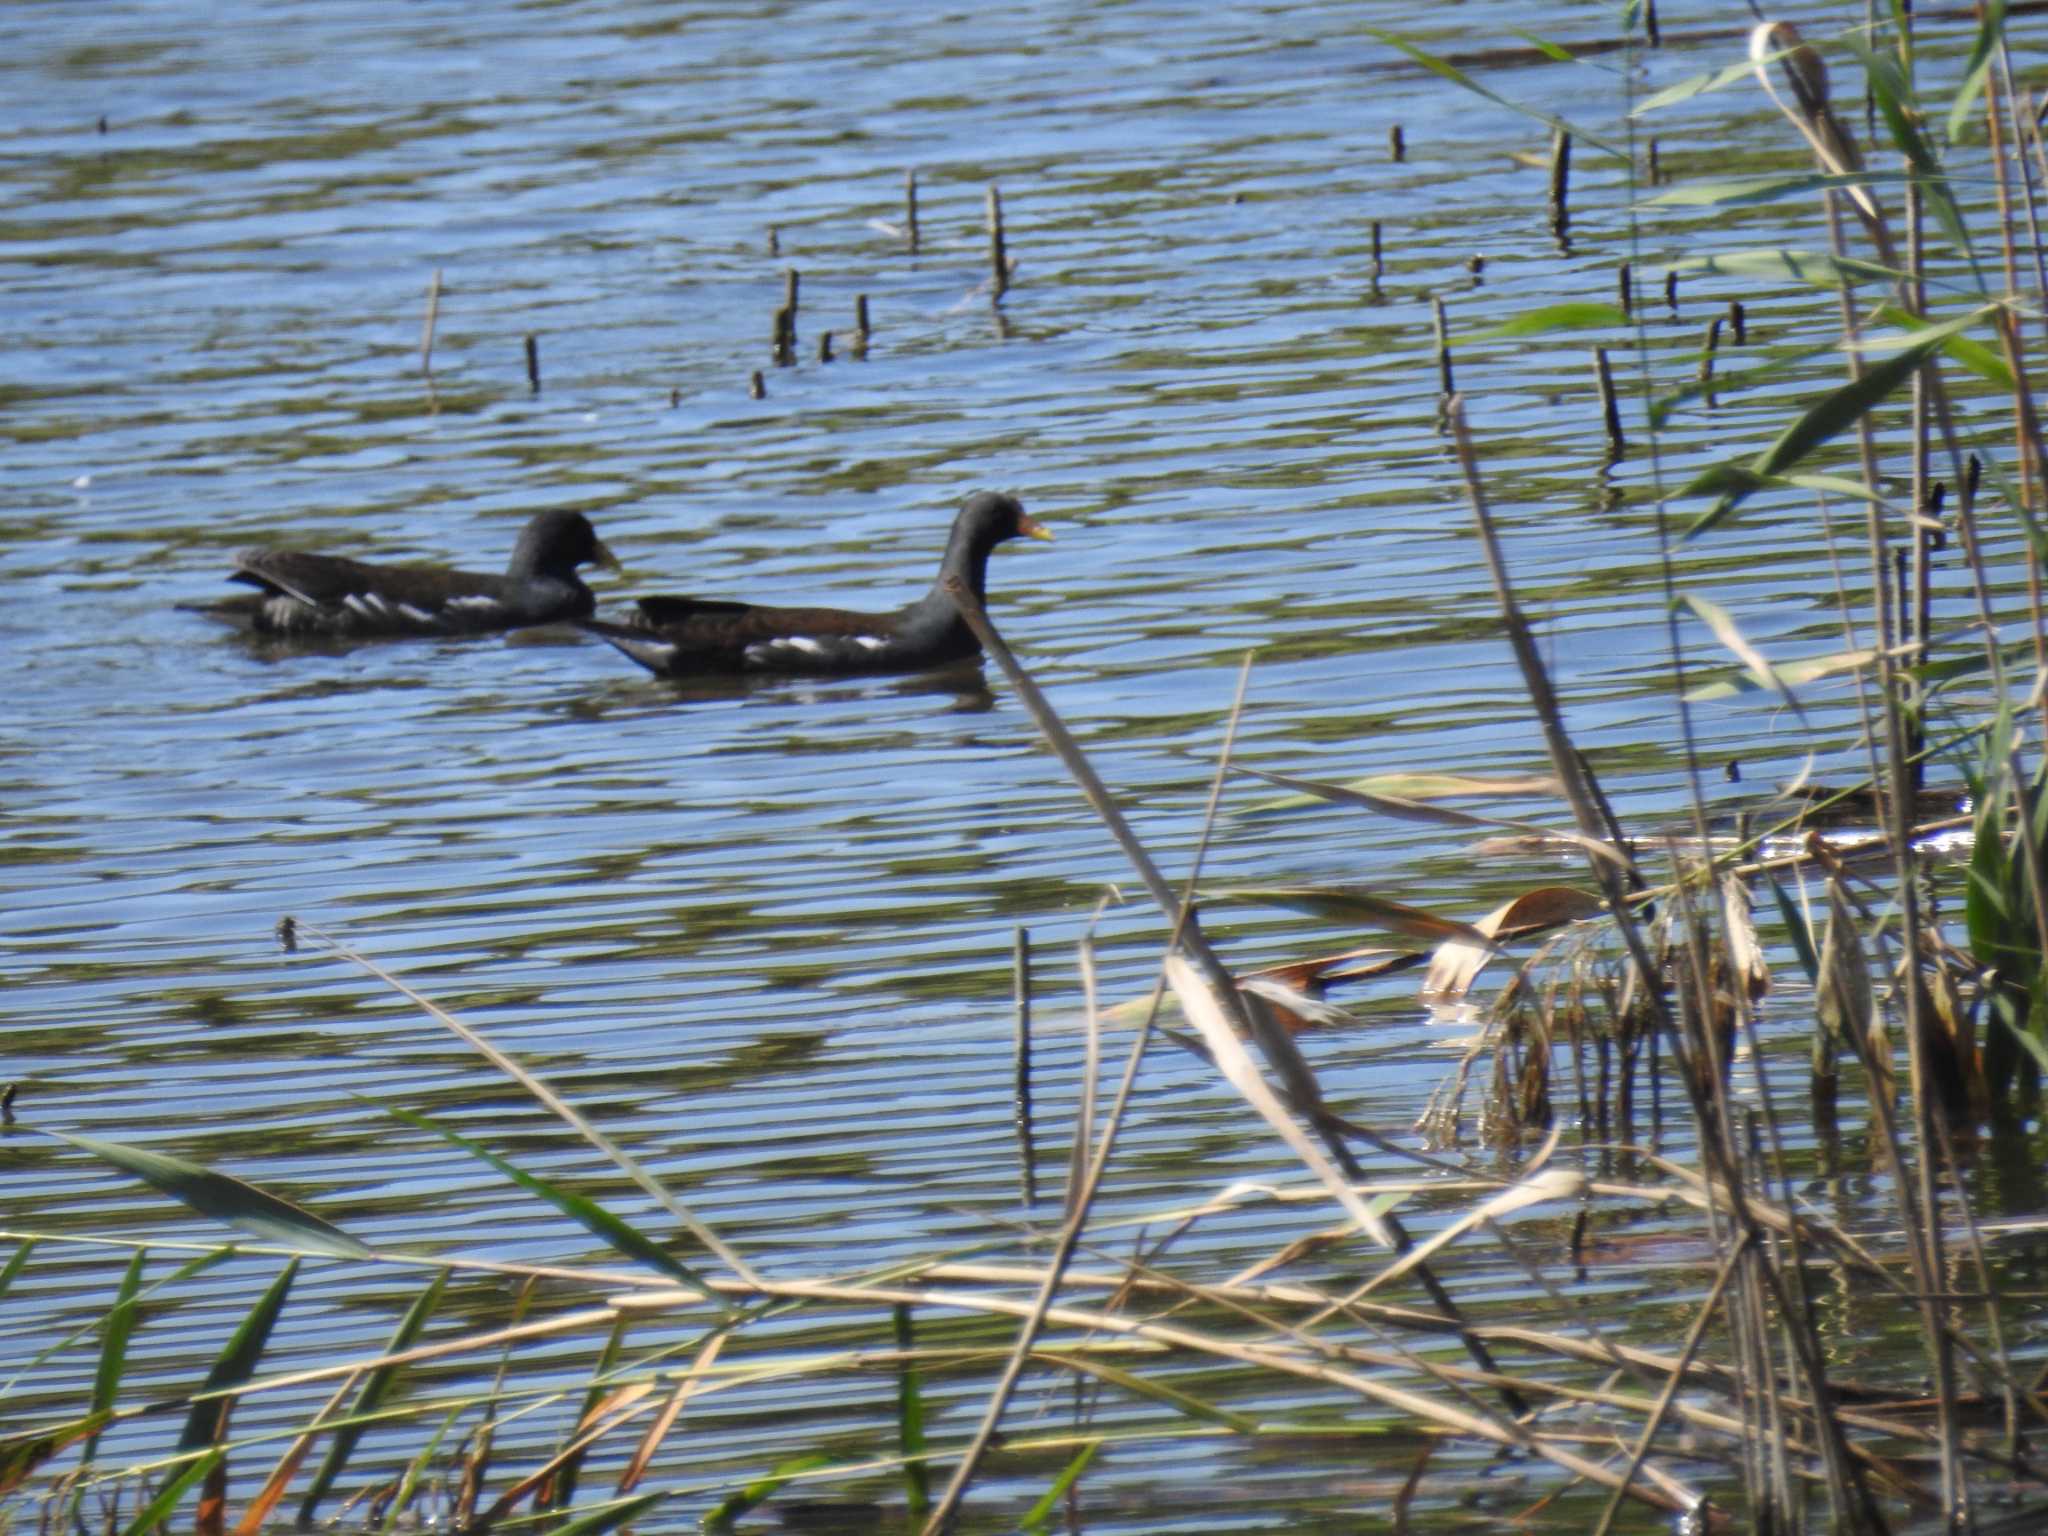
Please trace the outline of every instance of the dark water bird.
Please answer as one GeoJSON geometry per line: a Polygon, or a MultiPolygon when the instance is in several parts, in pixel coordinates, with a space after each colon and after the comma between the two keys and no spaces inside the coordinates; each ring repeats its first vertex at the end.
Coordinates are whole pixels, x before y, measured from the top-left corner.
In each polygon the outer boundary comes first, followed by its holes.
{"type": "Polygon", "coordinates": [[[1026,513],[1016,497],[983,491],[968,498],[957,516],[936,582],[923,598],[894,612],[868,613],[828,608],[781,607],[671,596],[641,598],[638,613],[625,623],[586,621],[581,624],[651,671],[681,677],[720,673],[827,675],[926,670],[977,656],[981,647],[944,588],[955,576],[983,599],[987,561],[996,544],[1021,536],[1051,541],[1053,534],[1026,513]]]}
{"type": "Polygon", "coordinates": [[[527,522],[503,575],[472,573],[426,564],[375,564],[304,551],[249,548],[237,552],[230,579],[259,589],[254,593],[186,607],[261,635],[347,637],[452,635],[482,633],[587,617],[594,612],[594,595],[576,573],[586,563],[616,569],[618,563],[581,512],[549,510],[527,522]]]}

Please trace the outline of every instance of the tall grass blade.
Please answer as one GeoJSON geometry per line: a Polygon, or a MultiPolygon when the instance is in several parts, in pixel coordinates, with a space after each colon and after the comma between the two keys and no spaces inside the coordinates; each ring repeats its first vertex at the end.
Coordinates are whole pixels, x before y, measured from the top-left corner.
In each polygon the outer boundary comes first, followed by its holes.
{"type": "Polygon", "coordinates": [[[1554,829],[1527,822],[1489,817],[1340,785],[1323,783],[1242,767],[1239,771],[1332,803],[1349,805],[1402,819],[1452,827],[1509,830],[1539,838],[1570,842],[1626,871],[1629,860],[1611,845],[1572,830],[1554,829]]]}
{"type": "Polygon", "coordinates": [[[1356,889],[1283,886],[1229,887],[1203,892],[1205,901],[1239,900],[1282,906],[1337,920],[1357,923],[1432,942],[1460,939],[1478,944],[1488,944],[1487,937],[1471,925],[1356,889]]]}
{"type": "Polygon", "coordinates": [[[1662,271],[1669,273],[1793,280],[1821,289],[1836,290],[1849,281],[1859,279],[1889,287],[1904,280],[1906,273],[1879,263],[1822,252],[1777,248],[1715,254],[1677,260],[1666,265],[1662,271]]]}
{"type": "Polygon", "coordinates": [[[897,1304],[892,1311],[896,1350],[901,1357],[898,1367],[897,1420],[899,1450],[903,1459],[908,1511],[912,1518],[921,1520],[930,1508],[929,1469],[927,1464],[926,1415],[920,1374],[916,1365],[913,1315],[908,1305],[897,1304]]]}
{"type": "Polygon", "coordinates": [[[1869,87],[1896,148],[1909,164],[1928,207],[1957,252],[1965,258],[1982,286],[1976,256],[1945,169],[1918,124],[1919,112],[1898,57],[1893,52],[1873,50],[1851,33],[1845,40],[1864,65],[1869,87]]]}
{"type": "Polygon", "coordinates": [[[1399,1256],[1357,1293],[1359,1297],[1395,1280],[1421,1264],[1469,1230],[1534,1205],[1579,1198],[1586,1186],[1586,1178],[1574,1168],[1544,1169],[1512,1185],[1399,1256]]]}
{"type": "Polygon", "coordinates": [[[168,1520],[188,1489],[210,1473],[224,1453],[216,1450],[199,1457],[179,1470],[134,1517],[123,1531],[122,1536],[151,1536],[168,1520]]]}
{"type": "Polygon", "coordinates": [[[1256,1434],[1262,1426],[1258,1418],[1222,1407],[1167,1384],[1118,1367],[1105,1361],[1069,1356],[1068,1363],[1076,1370],[1120,1388],[1133,1396],[1162,1404],[1201,1423],[1223,1427],[1244,1435],[1256,1434]]]}
{"type": "Polygon", "coordinates": [[[287,1298],[300,1262],[294,1257],[238,1326],[212,1367],[200,1391],[201,1400],[193,1403],[177,1447],[180,1454],[200,1449],[223,1439],[231,1403],[228,1397],[212,1396],[239,1386],[252,1378],[287,1298]]]}
{"type": "Polygon", "coordinates": [[[1586,301],[1559,304],[1524,312],[1501,324],[1457,339],[1460,344],[1483,342],[1590,329],[1624,330],[1631,320],[1617,305],[1586,301]]]}
{"type": "MultiPolygon", "coordinates": [[[[1946,339],[1941,350],[1949,359],[2001,390],[2008,391],[2015,387],[2015,379],[2011,369],[1998,351],[1966,334],[1957,334],[1946,339]]],[[[1894,303],[1887,302],[1876,306],[1876,318],[1910,333],[1926,328],[1928,320],[1894,303]]]]}
{"type": "MultiPolygon", "coordinates": [[[[622,1315],[611,1329],[597,1363],[577,1421],[579,1438],[607,1412],[607,1403],[615,1394],[605,1386],[616,1369],[629,1319],[622,1315]]],[[[536,1506],[562,1510],[572,1505],[585,1452],[579,1448],[563,1458],[536,1506]]]]}
{"type": "MultiPolygon", "coordinates": [[[[228,1465],[226,1448],[223,1444],[205,1475],[193,1514],[195,1536],[225,1536],[225,1516],[228,1481],[228,1465]]],[[[221,1424],[225,1430],[225,1413],[221,1424]]]]}
{"type": "Polygon", "coordinates": [[[1449,82],[1505,109],[1543,123],[1553,129],[1571,134],[1576,141],[1594,146],[1610,157],[1626,163],[1629,157],[1625,149],[1586,133],[1557,116],[1524,106],[1485,87],[1457,67],[1409,42],[1397,34],[1369,26],[1361,26],[1360,31],[1402,52],[1424,68],[1449,82]]]}
{"type": "Polygon", "coordinates": [[[434,1432],[407,1465],[395,1495],[390,1501],[379,1529],[379,1536],[389,1536],[403,1520],[409,1527],[420,1522],[407,1518],[422,1483],[440,1463],[440,1447],[469,1409],[469,1405],[461,1404],[447,1412],[434,1432]]]}
{"type": "Polygon", "coordinates": [[[5,1266],[0,1268],[0,1300],[4,1298],[25,1267],[36,1245],[35,1240],[27,1239],[20,1242],[5,1266]]]}
{"type": "MultiPolygon", "coordinates": [[[[101,1323],[102,1344],[97,1363],[90,1406],[95,1413],[112,1410],[125,1369],[128,1345],[138,1321],[138,1296],[146,1255],[145,1250],[138,1249],[131,1257],[118,1289],[116,1299],[101,1323]]],[[[96,1432],[87,1441],[82,1457],[83,1462],[89,1464],[94,1460],[99,1440],[96,1432]]]]}
{"type": "Polygon", "coordinates": [[[370,1257],[371,1249],[330,1223],[263,1189],[172,1155],[56,1131],[44,1131],[122,1169],[201,1214],[301,1252],[345,1259],[370,1257]]]}
{"type": "Polygon", "coordinates": [[[1044,1494],[1021,1519],[1020,1524],[1025,1530],[1035,1530],[1043,1527],[1050,1521],[1073,1487],[1099,1452],[1102,1441],[1089,1442],[1070,1460],[1044,1494]]]}
{"type": "Polygon", "coordinates": [[[598,1536],[631,1522],[669,1496],[666,1492],[657,1491],[596,1508],[576,1518],[550,1528],[549,1536],[598,1536]]]}
{"type": "MultiPolygon", "coordinates": [[[[1563,792],[1555,778],[1543,774],[1504,778],[1438,773],[1395,773],[1368,776],[1327,787],[1418,802],[1445,798],[1530,797],[1557,797],[1563,792]]],[[[1329,803],[1324,795],[1303,793],[1277,797],[1247,806],[1235,813],[1240,818],[1260,817],[1329,803]]]]}
{"type": "MultiPolygon", "coordinates": [[[[1984,307],[1956,320],[1919,332],[1907,346],[1869,367],[1861,377],[1829,393],[1789,425],[1777,440],[1748,466],[1723,466],[1698,478],[1680,494],[1695,494],[1715,489],[1721,470],[1731,470],[1754,477],[1784,474],[1902,387],[1944,341],[1979,321],[1989,310],[1984,307]]],[[[1755,486],[1737,484],[1726,489],[1713,507],[1684,533],[1689,540],[1719,525],[1755,486]]]]}
{"type": "Polygon", "coordinates": [[[526,1172],[471,1139],[418,1113],[385,1104],[383,1110],[397,1119],[438,1136],[490,1166],[524,1190],[552,1205],[601,1241],[622,1254],[674,1278],[706,1298],[722,1305],[700,1276],[646,1236],[593,1201],[526,1172]]]}
{"type": "MultiPolygon", "coordinates": [[[[1860,671],[1873,665],[1877,658],[1876,650],[1865,650],[1837,653],[1774,665],[1777,678],[1792,684],[1801,685],[1841,674],[1860,671]]],[[[1688,689],[1684,698],[1689,702],[1701,702],[1769,690],[1768,686],[1745,674],[1688,689]]],[[[1980,656],[1977,661],[1980,668],[1983,664],[1980,656]]]]}
{"type": "Polygon", "coordinates": [[[1974,116],[1973,109],[1984,88],[1986,74],[1995,57],[1998,43],[2002,37],[2006,10],[2006,0],[1984,0],[1979,27],[1964,69],[1964,77],[1951,106],[1946,123],[1946,138],[1951,145],[1962,142],[1974,116]]]}
{"type": "MultiPolygon", "coordinates": [[[[346,1468],[366,1426],[359,1422],[338,1427],[329,1449],[299,1507],[298,1520],[302,1525],[311,1523],[318,1506],[346,1468]]],[[[416,1298],[390,1337],[383,1353],[398,1354],[411,1348],[441,1299],[449,1272],[438,1271],[428,1289],[416,1298]]],[[[359,1419],[376,1413],[397,1384],[399,1367],[388,1364],[372,1372],[365,1381],[350,1414],[359,1419]]]]}
{"type": "Polygon", "coordinates": [[[1855,192],[1870,186],[1903,183],[1904,173],[1881,171],[1858,171],[1841,173],[1807,172],[1790,175],[1727,178],[1689,183],[1670,189],[1646,201],[1652,206],[1699,207],[1737,207],[1758,206],[1785,200],[1808,200],[1825,191],[1855,192]]]}
{"type": "Polygon", "coordinates": [[[1748,78],[1752,67],[1745,61],[1713,71],[1691,76],[1651,95],[1633,107],[1628,116],[1641,117],[1660,109],[1748,78]]]}
{"type": "MultiPolygon", "coordinates": [[[[9,1394],[25,1376],[51,1359],[71,1349],[80,1341],[95,1332],[98,1325],[94,1320],[68,1335],[56,1338],[34,1356],[23,1362],[13,1376],[0,1382],[0,1402],[5,1402],[9,1394]]],[[[187,1279],[205,1271],[233,1256],[236,1250],[230,1246],[203,1252],[185,1262],[168,1275],[150,1285],[143,1295],[143,1301],[160,1291],[177,1286],[187,1279]]]]}
{"type": "Polygon", "coordinates": [[[340,1413],[342,1405],[360,1378],[360,1372],[349,1372],[307,1426],[295,1434],[291,1444],[273,1467],[256,1496],[245,1508],[232,1536],[257,1536],[268,1528],[272,1514],[281,1501],[316,1439],[327,1423],[340,1413]]]}
{"type": "Polygon", "coordinates": [[[1803,912],[1792,901],[1790,895],[1774,872],[1766,870],[1765,874],[1790,943],[1810,985],[1817,984],[1821,972],[1810,927],[1803,912]]]}
{"type": "Polygon", "coordinates": [[[809,1453],[779,1463],[769,1475],[757,1480],[724,1500],[703,1518],[703,1528],[709,1531],[729,1530],[733,1522],[772,1496],[794,1478],[832,1464],[833,1458],[823,1453],[809,1453]]]}
{"type": "Polygon", "coordinates": [[[1695,594],[1683,593],[1680,600],[1708,626],[1718,641],[1741,662],[1758,686],[1781,694],[1803,723],[1806,719],[1805,712],[1789,681],[1742,633],[1731,614],[1719,604],[1695,594]]]}
{"type": "Polygon", "coordinates": [[[751,1284],[759,1279],[743,1257],[676,1199],[635,1160],[565,1102],[549,1085],[460,1019],[363,954],[342,944],[311,924],[299,923],[296,930],[300,936],[319,940],[336,954],[378,979],[409,1000],[476,1051],[617,1165],[647,1194],[740,1277],[751,1284]]]}

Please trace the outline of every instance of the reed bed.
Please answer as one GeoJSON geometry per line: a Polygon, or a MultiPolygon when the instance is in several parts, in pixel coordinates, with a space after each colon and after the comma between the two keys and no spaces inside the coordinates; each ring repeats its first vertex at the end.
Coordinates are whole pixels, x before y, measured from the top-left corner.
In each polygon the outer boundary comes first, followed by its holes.
{"type": "MultiPolygon", "coordinates": [[[[1590,1529],[2035,1530],[2048,1514],[2031,1446],[2048,1422],[2038,1351],[2017,1350],[2026,1303],[2005,1293],[1964,1177],[1982,1149],[2024,1144],[2048,1050],[2048,793],[2028,725],[2048,726],[2048,612],[2040,597],[2044,455],[2026,339],[2044,335],[2037,201],[2048,174],[2040,104],[2017,85],[1999,8],[1988,10],[1946,111],[1917,99],[1910,31],[1844,32],[1827,50],[1857,67],[1883,146],[1859,144],[1817,51],[1786,24],[1759,24],[1744,62],[1639,105],[1632,124],[1697,91],[1754,83],[1814,157],[1814,171],[1677,189],[1692,206],[1817,198],[1830,248],[1675,262],[1664,289],[1762,274],[1835,296],[1847,376],[1763,447],[1664,495],[1675,740],[1705,690],[1740,686],[1784,701],[1835,678],[1856,689],[1871,771],[1833,794],[1869,823],[1850,837],[1806,794],[1743,826],[1627,827],[1573,737],[1487,500],[1483,405],[1454,394],[1453,328],[1439,303],[1431,350],[1474,531],[1566,819],[1505,821],[1443,803],[1532,789],[1478,774],[1355,786],[1278,778],[1283,814],[1318,807],[1513,836],[1583,863],[1582,878],[1533,887],[1477,923],[1368,893],[1270,889],[1236,895],[1333,911],[1405,939],[1433,997],[1470,1001],[1485,969],[1524,948],[1482,1010],[1484,1033],[1421,1119],[1434,1152],[1378,1137],[1327,1100],[1295,1037],[1327,1020],[1325,989],[1396,968],[1352,953],[1240,975],[1205,935],[1201,850],[1176,880],[1139,844],[1108,784],[968,590],[953,597],[1161,912],[1158,982],[1128,1034],[1105,1032],[1085,953],[1088,1089],[1075,1120],[1060,1215],[1002,1258],[956,1253],[797,1277],[750,1258],[515,1058],[336,936],[287,920],[282,940],[318,948],[402,991],[603,1157],[664,1216],[658,1231],[441,1130],[616,1256],[612,1265],[514,1266],[381,1253],[268,1191],[159,1152],[66,1137],[198,1212],[251,1233],[272,1277],[203,1379],[173,1390],[130,1385],[127,1354],[148,1300],[229,1252],[202,1248],[146,1290],[140,1243],[98,1332],[100,1369],[76,1415],[0,1440],[0,1484],[14,1529],[257,1531],[292,1514],[382,1530],[431,1520],[469,1533],[542,1519],[560,1536],[689,1519],[726,1527],[765,1504],[823,1526],[1041,1526],[1078,1517],[1097,1458],[1222,1437],[1316,1447],[1315,1467],[1399,1445],[1405,1474],[1366,1502],[1396,1530],[1424,1525],[1480,1460],[1521,1469],[1519,1522],[1590,1509],[1590,1529]],[[1683,541],[1711,539],[1755,497],[1808,496],[1845,541],[1860,521],[1862,582],[1844,577],[1839,653],[1777,665],[1722,610],[1672,575],[1683,541]],[[1166,1040],[1206,1058],[1299,1167],[1286,1182],[1217,1191],[1199,1180],[1135,1224],[1100,1222],[1095,1207],[1147,1056],[1166,1040]],[[414,1289],[390,1336],[311,1370],[265,1373],[265,1350],[309,1264],[384,1265],[414,1289]],[[1588,1255],[1650,1211],[1697,1281],[1654,1346],[1580,1287],[1588,1255]],[[767,1454],[692,1434],[728,1402],[887,1400],[895,1446],[767,1454]],[[1852,1075],[1868,1160],[1893,1208],[1884,1230],[1850,1230],[1804,1199],[1785,1147],[1795,1111],[1835,1138],[1844,1075],[1852,1075]],[[1881,1309],[1919,1340],[1912,1368],[1877,1380],[1842,1368],[1842,1308],[1881,1309]],[[1257,1262],[1196,1279],[1168,1259],[1176,1241],[1278,1215],[1287,1234],[1257,1262]],[[1786,984],[1812,988],[1812,1046],[1800,1060],[1762,1036],[1758,1000],[1786,984]],[[1973,622],[1937,629],[1929,556],[1953,538],[1969,570],[1973,622]],[[1515,1302],[1458,1291],[1457,1254],[1482,1244],[1528,1276],[1515,1302]],[[1996,180],[1995,235],[1978,254],[1952,164],[1968,153],[1996,180]],[[237,1433],[240,1406],[267,1393],[315,1403],[291,1434],[237,1433]],[[447,1317],[450,1289],[481,1278],[518,1287],[509,1311],[447,1317]],[[1945,768],[1969,791],[1961,816],[1924,815],[1929,779],[1945,768]],[[995,1458],[1036,1495],[976,1509],[995,1458]],[[1691,643],[1704,632],[1734,681],[1701,685],[1691,643]],[[554,1449],[506,1456],[493,1447],[539,1421],[554,1449]],[[2022,571],[1988,568],[1991,519],[1999,519],[2022,571]],[[357,1455],[369,1430],[409,1446],[399,1463],[357,1455]],[[2003,391],[2009,429],[1984,442],[1986,391],[2003,391]],[[1925,851],[1941,831],[1969,833],[1960,866],[1925,851]],[[1020,1390],[1069,1406],[1016,1423],[1020,1390]],[[1098,1106],[1096,1061],[1115,1050],[1114,1087],[1098,1106]],[[101,1459],[114,1436],[157,1453],[101,1459]],[[1426,1236],[1400,1218],[1426,1192],[1426,1236]],[[1929,281],[1931,244],[1952,276],[1929,281]]],[[[1655,449],[1660,422],[1692,400],[1768,383],[1730,367],[1745,326],[1740,300],[1704,334],[1697,377],[1665,393],[1618,347],[1595,351],[1599,399],[1587,420],[1614,458],[1655,449]]],[[[1516,337],[1646,324],[1631,257],[1617,304],[1579,304],[1517,322],[1516,337]]],[[[1558,241],[1570,239],[1570,155],[1584,167],[1612,148],[1554,122],[1546,213],[1558,241]]],[[[10,1230],[0,1294],[68,1238],[10,1230]]],[[[989,187],[991,297],[1001,300],[1015,271],[989,187]]],[[[778,363],[794,366],[795,271],[774,329],[778,363]]],[[[1209,816],[1240,776],[1225,736],[1209,816]]],[[[917,249],[916,177],[905,177],[907,246],[917,249]]],[[[1461,86],[1463,71],[1389,39],[1461,86]]]]}

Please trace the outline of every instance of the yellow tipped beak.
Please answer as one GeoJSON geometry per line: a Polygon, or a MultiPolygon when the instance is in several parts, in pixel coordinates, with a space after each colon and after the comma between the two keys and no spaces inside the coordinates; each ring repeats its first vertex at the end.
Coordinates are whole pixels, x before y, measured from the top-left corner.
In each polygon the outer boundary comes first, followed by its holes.
{"type": "Polygon", "coordinates": [[[1044,525],[1028,515],[1019,515],[1017,528],[1020,534],[1034,539],[1051,542],[1055,539],[1053,532],[1044,525]]]}
{"type": "Polygon", "coordinates": [[[616,556],[602,540],[597,540],[594,544],[590,563],[600,568],[618,573],[622,568],[616,556]]]}

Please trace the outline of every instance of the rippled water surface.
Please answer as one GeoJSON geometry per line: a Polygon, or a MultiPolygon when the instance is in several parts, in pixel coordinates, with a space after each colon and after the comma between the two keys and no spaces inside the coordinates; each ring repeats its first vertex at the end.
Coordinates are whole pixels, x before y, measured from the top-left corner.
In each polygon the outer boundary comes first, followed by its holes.
{"type": "MultiPolygon", "coordinates": [[[[922,592],[963,494],[1013,489],[1059,536],[994,558],[990,607],[1173,879],[1185,875],[1242,657],[1255,649],[1239,749],[1254,767],[1338,778],[1401,768],[1526,775],[1545,767],[1440,423],[1430,298],[1464,339],[1534,306],[1614,296],[1619,260],[1646,274],[1643,329],[1460,344],[1457,363],[1511,559],[1579,734],[1628,818],[1652,829],[1682,804],[1653,492],[1775,435],[1787,396],[1739,389],[1679,410],[1651,454],[1636,401],[1629,458],[1606,466],[1588,348],[1675,386],[1692,377],[1705,324],[1741,293],[1749,332],[1727,369],[1826,345],[1828,307],[1792,290],[1688,281],[1665,307],[1660,264],[1713,249],[1825,241],[1809,206],[1631,212],[1629,177],[1581,142],[1568,249],[1544,216],[1546,129],[1416,68],[1366,28],[1391,26],[1444,53],[1612,38],[1609,7],[1034,3],[998,11],[838,4],[17,5],[0,13],[0,438],[0,621],[13,697],[0,723],[2,1079],[21,1085],[4,1157],[7,1227],[205,1243],[222,1231],[35,1129],[174,1151],[289,1193],[373,1245],[501,1260],[603,1260],[586,1233],[386,1105],[430,1115],[666,1234],[642,1195],[409,1000],[315,945],[286,955],[271,930],[288,913],[386,964],[544,1075],[760,1267],[819,1275],[991,1240],[1022,1220],[1011,1069],[1011,949],[1022,925],[1036,951],[1040,1176],[1056,1187],[1080,1068],[1075,943],[1096,921],[1109,1000],[1144,991],[1162,930],[1129,869],[999,673],[679,689],[566,629],[476,640],[289,649],[237,640],[172,605],[215,597],[237,546],[275,543],[495,569],[533,511],[580,507],[625,561],[600,601],[663,590],[891,607],[922,592]],[[1001,184],[1016,284],[993,306],[981,222],[987,185],[1001,184]],[[802,272],[798,363],[774,368],[767,346],[787,267],[802,272]],[[920,173],[921,252],[893,237],[910,168],[920,173]],[[430,383],[419,362],[429,280],[441,278],[430,383]],[[860,294],[876,327],[864,360],[848,344],[860,294]]],[[[1221,823],[1206,868],[1212,884],[1352,883],[1468,918],[1570,867],[1477,861],[1444,828],[1338,815],[1221,823]]],[[[1188,1492],[1229,1476],[1232,1522],[1343,1520],[1385,1492],[1301,1475],[1321,1453],[1194,1437],[1103,1461],[1097,1526],[1215,1528],[1223,1516],[1188,1492]]],[[[1292,1160],[1200,1062],[1165,1051],[1148,1060],[1105,1219],[1159,1210],[1292,1160]]],[[[1780,656],[1841,647],[1811,505],[1781,500],[1679,556],[1680,580],[1714,596],[1780,656]]],[[[1723,5],[1658,54],[1468,58],[1491,89],[1627,147],[1629,98],[1739,57],[1746,12],[1723,5]]],[[[1447,1068],[1409,978],[1353,995],[1361,1024],[1307,1042],[1333,1104],[1401,1134],[1447,1068]]],[[[830,1433],[858,1446],[893,1389],[848,1379],[842,1397],[704,1413],[690,1465],[739,1481],[830,1433]]],[[[1708,761],[1742,757],[1745,785],[1858,766],[1845,691],[1819,689],[1808,729],[1754,702],[1705,706],[1696,722],[1708,761]]],[[[1754,90],[1734,87],[1656,117],[1667,174],[1798,167],[1799,146],[1754,90]]],[[[407,1274],[309,1266],[279,1363],[376,1348],[412,1289],[407,1274]]],[[[275,1261],[242,1258],[191,1283],[134,1345],[141,1377],[187,1387],[275,1261]]],[[[10,1294],[0,1355],[19,1364],[105,1309],[127,1252],[47,1254],[10,1294]]],[[[1209,926],[1244,967],[1371,937],[1270,908],[1216,907],[1209,926]]],[[[16,1423],[76,1406],[90,1339],[31,1370],[16,1423]]],[[[1227,1267],[1265,1255],[1296,1230],[1280,1215],[1193,1242],[1227,1267]]],[[[1047,1484],[1037,1466],[990,1474],[991,1529],[1047,1484]]],[[[509,1319],[512,1287],[465,1281],[464,1320],[509,1319]]],[[[980,1397],[962,1394],[936,1428],[964,1435],[980,1397]]],[[[1822,355],[1790,377],[1809,392],[1840,377],[1822,355]]]]}

